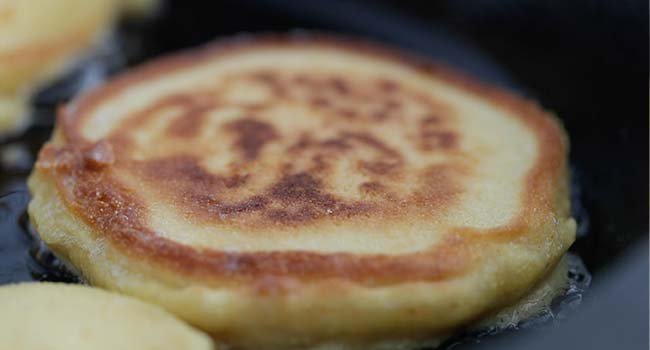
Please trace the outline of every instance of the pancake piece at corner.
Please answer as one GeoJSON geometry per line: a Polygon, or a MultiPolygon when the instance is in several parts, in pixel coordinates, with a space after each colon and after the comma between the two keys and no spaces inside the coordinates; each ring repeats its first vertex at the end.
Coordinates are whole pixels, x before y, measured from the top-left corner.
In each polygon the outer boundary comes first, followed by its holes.
{"type": "Polygon", "coordinates": [[[125,296],[85,286],[50,283],[23,283],[0,287],[0,348],[15,350],[31,350],[38,349],[59,350],[104,349],[141,350],[145,349],[170,350],[186,349],[191,350],[208,350],[213,348],[210,338],[204,334],[192,328],[159,307],[125,296]]]}
{"type": "Polygon", "coordinates": [[[42,1],[38,0],[10,0],[0,3],[0,134],[10,132],[26,124],[26,107],[29,96],[37,88],[57,75],[85,49],[91,46],[112,21],[114,14],[115,0],[99,0],[93,1],[73,0],[42,1]]]}
{"type": "Polygon", "coordinates": [[[3,0],[0,4],[0,135],[15,131],[27,124],[26,115],[28,99],[33,92],[61,74],[90,48],[95,45],[100,38],[110,27],[119,12],[145,14],[154,10],[157,4],[157,0],[53,0],[49,1],[37,0],[3,0]]]}
{"type": "Polygon", "coordinates": [[[62,108],[52,140],[44,146],[28,185],[34,197],[29,207],[30,218],[47,245],[94,285],[129,294],[161,305],[221,341],[243,348],[368,348],[385,346],[403,348],[436,343],[448,335],[517,302],[551,272],[574,240],[575,224],[569,212],[566,158],[568,143],[560,125],[537,105],[432,63],[372,44],[317,35],[313,36],[267,36],[226,41],[159,60],[129,72],[62,108]]]}

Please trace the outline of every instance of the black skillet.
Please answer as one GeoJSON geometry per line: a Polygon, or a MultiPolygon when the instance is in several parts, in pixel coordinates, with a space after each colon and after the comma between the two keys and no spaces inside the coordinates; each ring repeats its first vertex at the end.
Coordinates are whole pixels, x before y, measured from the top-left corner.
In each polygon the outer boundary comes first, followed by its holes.
{"type": "MultiPolygon", "coordinates": [[[[574,175],[573,207],[580,224],[579,237],[572,250],[581,256],[594,275],[594,290],[586,293],[587,303],[563,319],[490,337],[462,336],[447,343],[447,348],[553,348],[628,349],[647,348],[648,316],[647,240],[639,242],[648,233],[647,64],[647,45],[644,66],[637,81],[630,77],[630,69],[624,70],[627,61],[607,51],[595,62],[581,64],[580,59],[592,55],[600,41],[581,42],[576,48],[557,39],[563,35],[548,38],[539,33],[539,28],[577,22],[581,29],[570,28],[569,35],[591,38],[582,25],[599,26],[600,15],[607,19],[607,14],[592,8],[591,20],[561,17],[572,5],[555,6],[543,1],[504,2],[478,1],[441,2],[428,5],[413,1],[399,2],[383,1],[393,7],[362,1],[275,1],[269,0],[208,2],[210,1],[169,1],[158,15],[148,21],[137,23],[124,22],[96,53],[64,78],[41,91],[33,100],[35,124],[25,132],[0,143],[0,283],[37,280],[76,282],[75,278],[57,265],[57,261],[29,237],[24,209],[29,199],[24,183],[38,150],[51,131],[55,107],[79,91],[98,83],[115,73],[160,54],[198,45],[219,36],[243,32],[315,29],[352,34],[412,50],[448,63],[484,80],[538,99],[546,107],[556,110],[567,126],[573,145],[571,160],[574,175]],[[639,246],[619,262],[613,259],[631,245],[639,246]],[[609,115],[617,106],[628,115],[609,115]],[[470,37],[484,46],[482,51],[469,42],[470,37]],[[613,84],[626,82],[627,94],[613,84]],[[411,10],[410,17],[399,12],[396,8],[411,10]],[[509,64],[502,66],[486,52],[509,64]],[[597,77],[589,76],[591,66],[597,77]],[[596,70],[604,66],[614,71],[596,70]],[[593,84],[603,85],[600,91],[593,84]]],[[[598,35],[610,33],[602,27],[598,35]]],[[[644,59],[634,57],[632,65],[644,59]]],[[[626,36],[627,46],[635,44],[626,36]]],[[[619,8],[618,17],[626,15],[619,8]]]]}

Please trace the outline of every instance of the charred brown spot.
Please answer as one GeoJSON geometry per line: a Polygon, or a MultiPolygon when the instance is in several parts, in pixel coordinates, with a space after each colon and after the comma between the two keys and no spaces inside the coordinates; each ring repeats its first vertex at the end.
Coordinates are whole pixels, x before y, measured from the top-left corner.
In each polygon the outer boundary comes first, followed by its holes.
{"type": "Polygon", "coordinates": [[[167,127],[167,133],[172,136],[186,138],[195,137],[202,128],[205,113],[211,110],[215,106],[209,105],[202,106],[198,105],[188,109],[181,115],[173,120],[167,127]]]}
{"type": "Polygon", "coordinates": [[[143,162],[140,165],[144,170],[148,177],[168,182],[184,182],[190,184],[194,187],[206,189],[220,184],[221,182],[217,176],[208,172],[201,167],[197,159],[190,156],[179,155],[166,158],[156,159],[143,162]]]}
{"type": "Polygon", "coordinates": [[[241,186],[247,182],[249,175],[234,174],[229,176],[223,176],[210,173],[201,167],[197,160],[188,156],[176,156],[163,159],[146,161],[139,164],[144,170],[146,176],[163,182],[167,186],[171,186],[175,189],[174,193],[184,206],[204,211],[209,215],[216,215],[221,219],[228,215],[239,214],[261,210],[265,208],[269,202],[268,198],[261,196],[255,196],[236,202],[228,202],[221,199],[218,194],[223,191],[241,186]]]}
{"type": "Polygon", "coordinates": [[[393,81],[385,79],[382,79],[377,82],[377,84],[380,90],[387,93],[391,93],[396,92],[399,88],[399,84],[393,81]]]}
{"type": "Polygon", "coordinates": [[[310,135],[306,133],[302,133],[299,138],[297,142],[296,142],[290,146],[289,145],[288,152],[291,153],[298,153],[304,150],[312,145],[313,141],[310,135]]]}
{"type": "Polygon", "coordinates": [[[244,104],[242,107],[246,110],[250,112],[259,112],[269,108],[272,104],[264,103],[247,103],[249,104],[244,104]]]}
{"type": "Polygon", "coordinates": [[[272,125],[252,118],[242,118],[226,124],[226,129],[237,134],[237,138],[235,143],[236,147],[240,149],[246,159],[251,160],[257,157],[262,147],[267,143],[277,138],[278,136],[272,125]]]}
{"type": "Polygon", "coordinates": [[[385,154],[391,157],[399,158],[400,154],[396,151],[389,147],[371,134],[364,132],[343,132],[342,137],[351,139],[356,140],[385,154]]]}
{"type": "Polygon", "coordinates": [[[439,124],[443,121],[442,120],[439,116],[433,115],[428,115],[422,119],[420,123],[422,127],[427,127],[434,126],[439,124]]]}
{"type": "Polygon", "coordinates": [[[355,119],[357,116],[357,112],[354,110],[353,109],[341,108],[342,109],[338,109],[337,114],[347,119],[355,119]]]}
{"type": "Polygon", "coordinates": [[[439,207],[450,200],[455,195],[460,191],[453,179],[458,173],[456,170],[447,164],[438,164],[426,167],[419,175],[421,186],[421,191],[414,193],[414,204],[431,208],[439,207]]]}
{"type": "Polygon", "coordinates": [[[325,156],[321,154],[317,154],[312,157],[312,161],[314,164],[312,171],[317,172],[325,172],[328,168],[329,166],[326,160],[325,161],[325,156]]]}
{"type": "Polygon", "coordinates": [[[360,161],[359,166],[361,169],[377,175],[385,175],[393,173],[397,169],[399,168],[400,164],[399,162],[373,161],[375,162],[360,161]]]}
{"type": "Polygon", "coordinates": [[[308,76],[302,74],[298,74],[293,78],[293,82],[298,84],[301,85],[307,85],[312,84],[312,79],[308,76]]]}
{"type": "Polygon", "coordinates": [[[162,181],[173,183],[200,191],[210,191],[216,188],[232,188],[242,186],[247,182],[249,175],[243,175],[235,174],[228,176],[220,176],[209,172],[202,167],[197,159],[191,156],[178,155],[169,157],[139,162],[134,164],[145,172],[143,173],[150,178],[162,181]]]}
{"type": "Polygon", "coordinates": [[[348,141],[344,138],[333,138],[327,139],[321,142],[320,145],[322,147],[328,149],[342,150],[346,150],[351,148],[351,146],[348,141]]]}
{"type": "Polygon", "coordinates": [[[267,218],[274,222],[286,224],[292,224],[299,223],[316,219],[319,215],[314,210],[308,207],[301,207],[296,210],[279,209],[275,209],[269,210],[266,214],[267,218]]]}
{"type": "Polygon", "coordinates": [[[451,132],[443,131],[426,131],[426,130],[421,133],[421,149],[427,151],[431,151],[437,149],[449,149],[455,146],[457,138],[456,134],[451,132]]]}
{"type": "Polygon", "coordinates": [[[381,109],[383,110],[378,110],[371,113],[371,118],[377,121],[383,121],[387,119],[390,115],[390,114],[387,110],[381,109]]]}
{"type": "Polygon", "coordinates": [[[318,96],[310,99],[310,104],[315,107],[325,108],[331,106],[331,101],[324,97],[320,97],[318,96]]]}
{"type": "Polygon", "coordinates": [[[290,175],[284,177],[269,189],[269,195],[270,197],[284,204],[283,208],[267,210],[267,218],[277,222],[288,223],[294,223],[317,219],[324,216],[338,216],[349,217],[370,210],[371,205],[367,203],[357,202],[347,202],[323,191],[323,186],[321,182],[308,173],[303,172],[290,175]]]}
{"type": "Polygon", "coordinates": [[[385,189],[383,185],[377,182],[365,182],[359,185],[359,191],[366,194],[375,195],[380,193],[385,189]]]}
{"type": "Polygon", "coordinates": [[[252,76],[254,79],[269,85],[272,85],[279,84],[279,77],[275,74],[271,72],[267,71],[261,71],[259,72],[253,73],[252,76]]]}
{"type": "Polygon", "coordinates": [[[347,82],[342,79],[338,78],[331,78],[329,82],[330,86],[332,87],[334,91],[341,95],[346,95],[350,93],[350,87],[347,82]]]}
{"type": "Polygon", "coordinates": [[[256,73],[252,74],[253,79],[257,80],[265,85],[270,89],[272,94],[279,97],[285,97],[287,94],[287,90],[286,85],[282,82],[280,77],[276,73],[266,71],[256,72],[256,73]]]}
{"type": "Polygon", "coordinates": [[[225,187],[228,188],[232,188],[241,186],[245,184],[251,175],[247,174],[243,175],[237,174],[236,174],[226,177],[222,177],[222,181],[225,187]]]}
{"type": "Polygon", "coordinates": [[[430,151],[438,149],[442,149],[444,150],[452,148],[456,145],[458,136],[454,133],[448,130],[443,118],[436,114],[430,114],[422,118],[419,123],[420,124],[419,135],[419,143],[418,148],[423,151],[430,151]]]}
{"type": "Polygon", "coordinates": [[[309,174],[305,173],[299,173],[293,175],[287,176],[283,178],[271,188],[270,195],[275,199],[285,202],[299,202],[308,203],[320,206],[332,205],[334,201],[331,196],[321,193],[321,182],[317,180],[309,174]]]}
{"type": "Polygon", "coordinates": [[[172,94],[161,98],[155,102],[140,110],[133,112],[119,128],[111,134],[113,136],[120,135],[128,135],[131,130],[142,127],[159,113],[171,108],[178,108],[182,110],[186,110],[193,107],[196,103],[196,99],[186,94],[172,94]]]}
{"type": "Polygon", "coordinates": [[[215,203],[209,210],[217,212],[221,216],[251,212],[261,210],[265,208],[269,204],[269,200],[262,196],[253,196],[253,197],[238,203],[233,203],[225,204],[215,203]]]}
{"type": "Polygon", "coordinates": [[[371,148],[389,158],[394,162],[398,162],[401,157],[400,153],[386,145],[372,134],[364,132],[341,132],[338,136],[325,139],[321,141],[312,139],[310,135],[306,134],[302,134],[297,142],[292,145],[288,148],[289,152],[295,153],[312,148],[319,149],[325,151],[345,151],[353,149],[356,143],[371,148]]]}
{"type": "Polygon", "coordinates": [[[396,100],[395,100],[389,99],[391,100],[386,100],[383,104],[384,108],[385,108],[390,111],[396,110],[401,108],[402,107],[402,103],[396,100]]]}

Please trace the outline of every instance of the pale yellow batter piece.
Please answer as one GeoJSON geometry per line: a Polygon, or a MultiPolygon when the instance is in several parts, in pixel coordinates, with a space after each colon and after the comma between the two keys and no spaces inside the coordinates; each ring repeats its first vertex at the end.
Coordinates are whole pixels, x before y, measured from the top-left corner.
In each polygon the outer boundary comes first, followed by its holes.
{"type": "Polygon", "coordinates": [[[124,11],[139,13],[145,13],[154,9],[158,1],[150,0],[0,0],[0,136],[19,130],[27,124],[27,102],[31,94],[37,89],[61,74],[72,64],[97,43],[110,27],[119,12],[124,11]]]}
{"type": "Polygon", "coordinates": [[[86,286],[51,283],[23,283],[21,284],[0,286],[0,349],[23,350],[162,350],[213,350],[213,344],[208,336],[192,328],[169,313],[158,307],[129,297],[86,286]]]}

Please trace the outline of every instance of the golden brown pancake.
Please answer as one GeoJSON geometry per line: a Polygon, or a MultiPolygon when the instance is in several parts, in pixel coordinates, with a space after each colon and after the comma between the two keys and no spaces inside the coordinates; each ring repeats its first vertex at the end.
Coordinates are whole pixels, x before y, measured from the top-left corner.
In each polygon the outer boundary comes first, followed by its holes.
{"type": "Polygon", "coordinates": [[[84,286],[53,283],[24,283],[0,287],[0,348],[9,350],[33,350],[37,349],[58,350],[146,350],[208,350],[213,348],[210,338],[204,334],[192,328],[159,307],[129,297],[84,286]]]}
{"type": "Polygon", "coordinates": [[[0,135],[18,129],[26,124],[26,109],[27,101],[31,93],[63,72],[98,41],[99,37],[106,32],[121,9],[130,13],[146,13],[156,7],[156,0],[7,0],[2,0],[0,4],[0,135]]]}
{"type": "Polygon", "coordinates": [[[43,148],[29,183],[33,196],[29,214],[42,239],[91,284],[133,295],[164,307],[222,341],[240,348],[409,348],[419,344],[434,344],[459,328],[466,327],[518,301],[550,272],[574,240],[575,224],[569,213],[565,134],[555,119],[535,104],[433,63],[373,44],[319,36],[270,36],[227,41],[162,59],[135,69],[62,108],[52,140],[43,148]]]}

